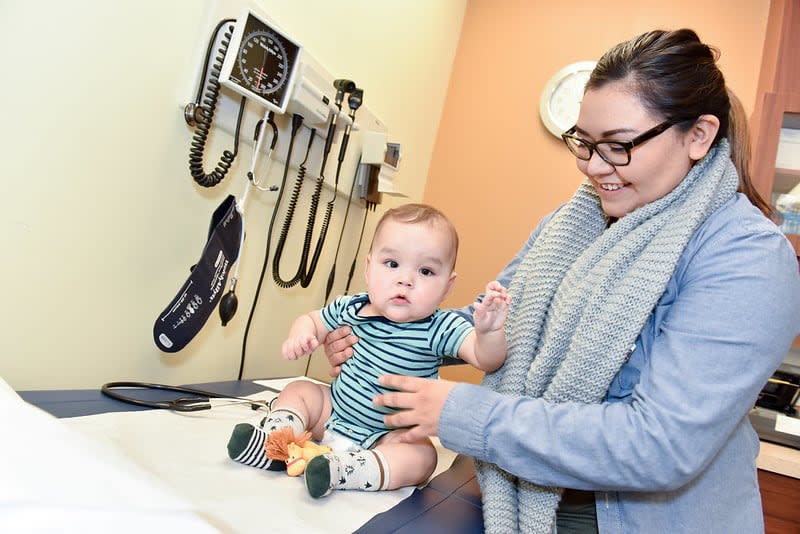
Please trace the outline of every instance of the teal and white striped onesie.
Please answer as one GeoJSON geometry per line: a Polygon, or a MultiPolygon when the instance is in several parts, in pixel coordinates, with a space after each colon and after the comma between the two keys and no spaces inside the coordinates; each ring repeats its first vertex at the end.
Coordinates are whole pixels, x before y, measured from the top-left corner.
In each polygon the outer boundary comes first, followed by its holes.
{"type": "Polygon", "coordinates": [[[427,318],[407,323],[397,323],[380,316],[362,317],[357,314],[370,300],[365,292],[356,295],[339,297],[321,310],[322,321],[329,330],[348,324],[360,341],[354,345],[354,355],[343,364],[341,373],[331,384],[332,414],[326,426],[366,448],[372,447],[379,438],[392,430],[383,423],[383,416],[396,410],[373,405],[372,398],[389,390],[378,383],[378,377],[385,374],[396,374],[436,379],[442,356],[457,356],[458,350],[473,327],[466,319],[452,312],[439,310],[427,318]]]}

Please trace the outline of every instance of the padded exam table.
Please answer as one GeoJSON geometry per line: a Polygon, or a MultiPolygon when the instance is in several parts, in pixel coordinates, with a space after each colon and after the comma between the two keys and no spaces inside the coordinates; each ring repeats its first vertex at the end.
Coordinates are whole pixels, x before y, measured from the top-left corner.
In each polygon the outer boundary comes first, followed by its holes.
{"type": "MultiPolygon", "coordinates": [[[[411,533],[416,534],[474,534],[483,533],[479,488],[476,480],[472,462],[469,458],[457,456],[450,468],[431,479],[425,487],[415,489],[411,495],[383,513],[379,513],[354,532],[358,534],[411,533]]],[[[59,418],[83,416],[111,412],[148,410],[104,396],[99,390],[45,390],[17,392],[24,400],[59,418]]],[[[249,381],[227,381],[191,385],[200,389],[205,389],[227,395],[241,397],[272,389],[249,381]]],[[[136,393],[141,398],[151,400],[162,400],[170,398],[170,394],[155,389],[136,393]]]]}

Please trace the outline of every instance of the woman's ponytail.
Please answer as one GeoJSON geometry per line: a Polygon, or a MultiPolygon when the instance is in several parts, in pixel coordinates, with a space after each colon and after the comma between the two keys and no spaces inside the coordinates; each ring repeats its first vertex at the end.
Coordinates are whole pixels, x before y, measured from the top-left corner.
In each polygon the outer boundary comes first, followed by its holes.
{"type": "Polygon", "coordinates": [[[746,195],[751,202],[769,218],[772,214],[772,208],[761,196],[753,185],[751,177],[751,142],[746,114],[740,100],[731,89],[727,87],[727,91],[730,101],[729,121],[727,136],[731,150],[731,158],[739,175],[739,191],[746,195]]]}

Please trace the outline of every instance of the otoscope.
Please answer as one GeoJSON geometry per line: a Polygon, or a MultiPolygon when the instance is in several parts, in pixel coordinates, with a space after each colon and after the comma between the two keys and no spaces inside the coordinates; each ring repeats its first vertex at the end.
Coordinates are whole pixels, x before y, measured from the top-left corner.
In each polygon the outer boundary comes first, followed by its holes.
{"type": "MultiPolygon", "coordinates": [[[[352,124],[355,124],[354,118],[356,110],[363,104],[363,89],[355,88],[348,99],[348,105],[350,109],[349,117],[352,124]]],[[[336,183],[338,188],[339,173],[341,169],[350,135],[351,128],[348,124],[344,132],[339,154],[336,175],[336,183]]],[[[326,288],[325,301],[329,298],[335,278],[336,264],[343,234],[340,234],[340,238],[337,247],[332,267],[328,277],[326,288]]],[[[350,205],[348,203],[348,208],[345,213],[345,218],[342,224],[342,229],[345,226],[350,205]]],[[[351,279],[354,267],[351,267],[351,279]]]]}

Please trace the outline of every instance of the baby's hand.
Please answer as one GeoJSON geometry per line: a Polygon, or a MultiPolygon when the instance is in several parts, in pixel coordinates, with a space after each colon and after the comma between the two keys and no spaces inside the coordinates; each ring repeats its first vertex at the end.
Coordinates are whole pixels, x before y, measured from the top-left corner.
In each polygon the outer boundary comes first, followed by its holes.
{"type": "Polygon", "coordinates": [[[282,349],[282,353],[285,359],[295,360],[300,357],[311,353],[318,347],[319,343],[315,336],[308,334],[303,334],[291,337],[290,337],[283,342],[282,349]]]}
{"type": "Polygon", "coordinates": [[[507,315],[508,307],[511,302],[511,296],[503,286],[497,281],[492,281],[487,285],[484,297],[482,302],[475,302],[473,317],[475,327],[477,332],[486,333],[502,329],[507,315]]]}

